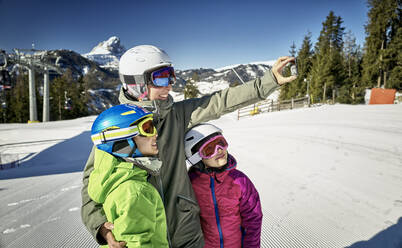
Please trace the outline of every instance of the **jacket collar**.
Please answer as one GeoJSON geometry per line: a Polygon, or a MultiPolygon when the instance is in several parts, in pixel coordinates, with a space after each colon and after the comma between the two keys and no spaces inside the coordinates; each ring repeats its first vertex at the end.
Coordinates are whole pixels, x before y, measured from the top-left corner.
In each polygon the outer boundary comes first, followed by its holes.
{"type": "Polygon", "coordinates": [[[158,158],[152,157],[140,157],[134,158],[128,157],[123,159],[126,161],[132,163],[136,166],[146,171],[150,174],[154,176],[158,176],[160,174],[160,170],[162,165],[162,160],[161,162],[158,158]]]}
{"type": "Polygon", "coordinates": [[[225,165],[219,168],[206,168],[204,164],[201,162],[193,166],[195,168],[203,174],[207,174],[210,176],[214,177],[216,181],[221,182],[222,182],[225,177],[229,172],[237,167],[237,162],[235,158],[230,154],[228,154],[228,163],[225,165]]]}

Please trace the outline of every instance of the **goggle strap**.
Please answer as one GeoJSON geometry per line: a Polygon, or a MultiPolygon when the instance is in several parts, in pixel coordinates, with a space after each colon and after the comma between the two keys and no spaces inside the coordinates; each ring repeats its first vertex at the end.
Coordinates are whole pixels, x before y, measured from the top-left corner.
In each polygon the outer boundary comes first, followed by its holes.
{"type": "Polygon", "coordinates": [[[147,95],[148,95],[148,92],[146,91],[140,96],[139,97],[140,101],[141,100],[147,95]]]}
{"type": "Polygon", "coordinates": [[[126,128],[122,128],[114,130],[107,130],[91,136],[91,138],[94,144],[97,145],[111,141],[127,139],[138,135],[141,134],[145,136],[153,136],[156,134],[155,130],[156,130],[154,126],[154,130],[153,134],[149,134],[145,133],[142,128],[142,124],[149,120],[153,121],[152,120],[152,117],[148,116],[148,117],[141,121],[138,125],[134,125],[126,128]]]}
{"type": "Polygon", "coordinates": [[[198,152],[194,154],[189,158],[186,160],[193,165],[194,165],[200,161],[202,160],[202,159],[198,152]]]}
{"type": "Polygon", "coordinates": [[[92,135],[91,138],[94,144],[97,145],[111,141],[116,140],[126,139],[135,136],[139,134],[139,130],[137,126],[131,126],[131,127],[114,130],[105,131],[97,134],[92,135]]]}
{"type": "Polygon", "coordinates": [[[121,73],[120,77],[121,81],[126,84],[128,85],[133,84],[145,84],[144,76],[142,75],[122,75],[121,73]]]}

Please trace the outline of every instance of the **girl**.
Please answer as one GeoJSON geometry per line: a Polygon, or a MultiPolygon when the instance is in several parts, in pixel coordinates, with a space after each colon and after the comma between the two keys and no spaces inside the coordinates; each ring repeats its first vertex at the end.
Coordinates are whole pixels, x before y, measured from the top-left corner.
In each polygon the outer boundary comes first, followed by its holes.
{"type": "Polygon", "coordinates": [[[191,167],[189,171],[189,176],[201,210],[200,215],[202,228],[205,241],[205,248],[228,247],[232,248],[239,247],[260,247],[260,239],[262,220],[262,214],[259,196],[253,184],[247,176],[236,168],[236,161],[232,155],[227,153],[228,144],[222,134],[222,130],[211,124],[201,124],[194,127],[186,133],[185,140],[185,150],[187,162],[191,167]]]}

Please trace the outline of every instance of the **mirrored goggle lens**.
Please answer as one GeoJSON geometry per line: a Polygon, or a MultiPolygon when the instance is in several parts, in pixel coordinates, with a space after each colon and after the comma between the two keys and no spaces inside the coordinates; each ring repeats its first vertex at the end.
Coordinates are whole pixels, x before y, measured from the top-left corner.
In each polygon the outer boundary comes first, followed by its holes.
{"type": "Polygon", "coordinates": [[[225,149],[229,146],[228,145],[224,137],[222,136],[217,136],[208,141],[202,146],[200,150],[200,154],[202,158],[209,158],[213,157],[216,153],[219,146],[221,149],[225,149]]]}
{"type": "Polygon", "coordinates": [[[176,78],[173,67],[166,67],[153,72],[152,71],[151,77],[152,81],[155,86],[165,87],[176,82],[176,78]]]}

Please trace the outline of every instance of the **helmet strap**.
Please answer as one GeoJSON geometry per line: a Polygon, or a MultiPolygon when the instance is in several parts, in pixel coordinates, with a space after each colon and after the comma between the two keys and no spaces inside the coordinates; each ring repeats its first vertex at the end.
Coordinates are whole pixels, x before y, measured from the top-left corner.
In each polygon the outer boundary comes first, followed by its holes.
{"type": "Polygon", "coordinates": [[[132,138],[128,139],[128,142],[131,148],[132,148],[130,154],[129,153],[128,157],[142,157],[143,155],[139,150],[136,145],[132,138]]]}
{"type": "Polygon", "coordinates": [[[134,152],[135,153],[131,156],[134,157],[143,157],[143,154],[139,151],[138,147],[134,152]]]}
{"type": "Polygon", "coordinates": [[[142,101],[142,99],[148,95],[148,90],[146,90],[142,95],[137,98],[139,99],[137,100],[142,101]]]}

